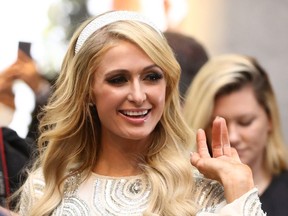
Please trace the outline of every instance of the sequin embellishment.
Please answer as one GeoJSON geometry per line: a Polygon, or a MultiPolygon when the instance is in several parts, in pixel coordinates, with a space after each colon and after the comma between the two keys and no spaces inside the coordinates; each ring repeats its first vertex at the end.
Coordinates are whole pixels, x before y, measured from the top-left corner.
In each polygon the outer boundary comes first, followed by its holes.
{"type": "Polygon", "coordinates": [[[124,215],[131,215],[135,216],[142,215],[148,204],[148,200],[151,190],[149,185],[144,179],[140,178],[124,179],[97,179],[95,183],[95,191],[93,201],[94,201],[93,205],[99,215],[124,215]]]}
{"type": "Polygon", "coordinates": [[[91,215],[88,207],[84,202],[79,199],[71,197],[69,198],[64,198],[64,199],[59,207],[53,212],[52,216],[74,216],[86,216],[91,215]]]}
{"type": "Polygon", "coordinates": [[[148,202],[151,191],[151,187],[143,175],[129,177],[117,178],[94,175],[87,185],[91,185],[88,190],[89,194],[84,194],[79,185],[80,176],[75,176],[68,179],[65,186],[64,198],[60,205],[56,209],[53,213],[53,216],[125,216],[142,216],[148,205],[148,202]]]}

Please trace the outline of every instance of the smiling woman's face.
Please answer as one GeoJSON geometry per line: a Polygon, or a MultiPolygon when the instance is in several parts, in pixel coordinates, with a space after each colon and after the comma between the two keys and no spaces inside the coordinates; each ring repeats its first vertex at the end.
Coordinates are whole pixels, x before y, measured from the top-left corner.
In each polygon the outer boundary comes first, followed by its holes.
{"type": "Polygon", "coordinates": [[[133,44],[125,41],[120,41],[118,44],[107,51],[95,73],[93,88],[94,100],[102,128],[102,133],[121,138],[136,140],[147,138],[151,133],[159,121],[163,113],[165,103],[166,83],[162,69],[155,64],[140,48],[133,44]]]}

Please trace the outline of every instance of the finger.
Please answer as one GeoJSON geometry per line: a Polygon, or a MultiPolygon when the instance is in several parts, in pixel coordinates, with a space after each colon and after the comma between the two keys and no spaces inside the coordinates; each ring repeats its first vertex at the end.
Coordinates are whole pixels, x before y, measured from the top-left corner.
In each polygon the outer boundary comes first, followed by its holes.
{"type": "Polygon", "coordinates": [[[230,158],[231,154],[231,147],[229,137],[228,131],[225,119],[220,117],[221,125],[221,137],[223,149],[223,154],[229,156],[230,158]]]}
{"type": "Polygon", "coordinates": [[[210,158],[209,150],[208,149],[206,137],[205,133],[203,129],[199,129],[197,132],[196,141],[197,139],[197,146],[198,152],[200,156],[200,157],[209,158],[210,158]]]}
{"type": "Polygon", "coordinates": [[[242,163],[238,153],[236,149],[235,148],[231,148],[230,151],[231,151],[231,155],[233,158],[234,159],[237,161],[242,163]]]}
{"type": "Polygon", "coordinates": [[[18,51],[18,60],[26,62],[31,60],[31,58],[20,49],[18,51]]]}
{"type": "Polygon", "coordinates": [[[193,166],[197,167],[197,164],[200,158],[200,155],[196,152],[191,152],[190,155],[190,161],[193,166]]]}
{"type": "Polygon", "coordinates": [[[221,118],[217,116],[213,122],[212,131],[212,141],[211,145],[212,147],[212,151],[213,157],[218,157],[223,155],[222,141],[221,136],[222,136],[221,131],[221,118]]]}

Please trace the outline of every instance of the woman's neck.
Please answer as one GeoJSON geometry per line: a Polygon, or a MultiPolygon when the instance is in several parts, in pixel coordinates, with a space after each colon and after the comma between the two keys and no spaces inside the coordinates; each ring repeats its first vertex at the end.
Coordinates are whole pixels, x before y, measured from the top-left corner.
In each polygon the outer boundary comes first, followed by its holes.
{"type": "Polygon", "coordinates": [[[141,173],[141,171],[138,165],[140,160],[139,158],[138,160],[136,155],[129,155],[128,153],[110,152],[102,152],[99,157],[97,161],[97,163],[93,170],[96,173],[100,175],[119,177],[122,176],[129,176],[136,175],[141,173]]]}
{"type": "Polygon", "coordinates": [[[146,142],[142,141],[127,141],[119,140],[116,142],[110,139],[109,142],[103,140],[101,147],[101,151],[97,160],[97,163],[93,171],[98,174],[102,175],[118,177],[122,176],[126,176],[137,175],[141,173],[141,169],[139,167],[139,163],[144,160],[144,155],[146,142]]]}
{"type": "Polygon", "coordinates": [[[258,190],[259,195],[262,195],[267,188],[271,182],[273,177],[271,173],[268,172],[266,168],[265,168],[263,164],[262,166],[252,168],[254,183],[258,190]]]}

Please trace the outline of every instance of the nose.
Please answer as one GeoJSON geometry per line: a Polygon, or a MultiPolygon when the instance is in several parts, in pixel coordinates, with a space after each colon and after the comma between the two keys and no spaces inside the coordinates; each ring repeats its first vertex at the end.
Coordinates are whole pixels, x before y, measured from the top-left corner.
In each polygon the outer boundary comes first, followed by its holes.
{"type": "Polygon", "coordinates": [[[233,124],[228,124],[229,139],[232,146],[238,143],[239,141],[239,137],[240,139],[239,134],[237,128],[237,126],[233,124]]]}
{"type": "Polygon", "coordinates": [[[146,95],[145,87],[140,84],[142,83],[138,82],[133,82],[130,87],[128,97],[128,101],[135,103],[137,105],[141,105],[146,99],[147,98],[146,95]]]}

